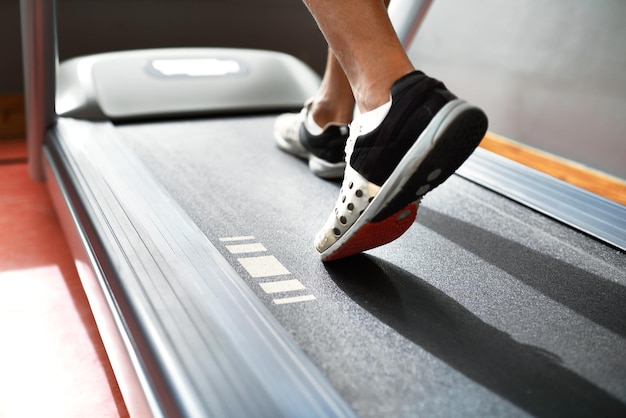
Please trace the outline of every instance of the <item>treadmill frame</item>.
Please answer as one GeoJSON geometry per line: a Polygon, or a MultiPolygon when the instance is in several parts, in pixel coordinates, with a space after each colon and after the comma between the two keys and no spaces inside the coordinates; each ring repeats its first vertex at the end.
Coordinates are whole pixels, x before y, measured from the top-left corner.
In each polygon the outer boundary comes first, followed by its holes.
{"type": "MultiPolygon", "coordinates": [[[[247,287],[242,285],[239,278],[205,238],[189,239],[189,235],[201,234],[190,220],[184,221],[186,234],[182,234],[180,225],[162,225],[151,232],[179,237],[177,242],[193,242],[185,251],[169,246],[157,255],[139,244],[150,240],[145,233],[124,228],[118,223],[132,207],[128,202],[119,202],[119,195],[107,196],[108,184],[125,182],[117,174],[109,172],[106,180],[91,160],[79,167],[78,160],[107,151],[114,154],[115,172],[135,169],[124,157],[126,153],[109,145],[116,142],[109,123],[79,122],[57,116],[55,108],[58,62],[56,19],[56,0],[20,0],[25,87],[29,171],[32,178],[46,183],[75,260],[76,266],[129,414],[133,416],[204,416],[211,413],[256,416],[298,415],[353,416],[352,411],[247,287]],[[191,370],[180,350],[186,344],[171,341],[172,327],[164,327],[159,314],[164,312],[178,317],[171,322],[176,326],[194,327],[194,321],[178,322],[186,313],[169,311],[172,306],[165,304],[156,312],[150,299],[137,300],[146,294],[138,271],[150,264],[144,272],[148,280],[158,276],[166,282],[181,279],[181,274],[160,275],[170,259],[186,255],[186,251],[203,251],[203,256],[187,260],[195,267],[185,272],[187,284],[206,279],[207,269],[215,282],[204,290],[226,289],[225,294],[215,299],[214,331],[242,336],[218,323],[231,315],[237,319],[237,329],[246,327],[256,337],[246,338],[247,350],[235,344],[226,352],[231,364],[243,364],[233,376],[232,395],[221,391],[222,401],[211,393],[211,379],[217,376],[228,379],[228,374],[220,374],[218,364],[224,361],[209,343],[208,352],[199,338],[195,347],[206,350],[201,354],[213,356],[213,368],[191,370]],[[80,156],[72,155],[64,146],[64,142],[77,136],[90,137],[80,156]],[[243,378],[263,376],[262,385],[269,401],[254,395],[260,389],[245,383],[243,378]],[[237,397],[245,397],[250,400],[242,406],[237,397]],[[123,247],[132,249],[133,256],[124,253],[123,247]],[[245,355],[251,355],[257,362],[246,361],[245,355]],[[232,304],[222,303],[230,294],[232,304]]],[[[431,2],[398,1],[411,9],[396,11],[396,26],[405,43],[409,42],[431,2]]],[[[142,173],[128,196],[150,190],[151,177],[142,173]]],[[[167,198],[162,200],[171,211],[178,211],[167,198]]],[[[164,300],[173,295],[154,294],[164,300]]]]}
{"type": "MultiPolygon", "coordinates": [[[[139,311],[145,308],[135,302],[137,297],[120,276],[125,274],[138,280],[136,265],[124,255],[119,241],[105,242],[105,238],[119,238],[124,230],[115,228],[102,218],[107,203],[96,186],[102,179],[101,169],[87,166],[88,174],[80,171],[63,145],[70,132],[78,131],[88,135],[111,135],[107,124],[99,125],[95,130],[86,127],[87,122],[75,122],[58,118],[55,111],[56,71],[58,65],[55,0],[21,0],[29,168],[32,179],[46,181],[76,262],[77,267],[130,416],[153,416],[203,415],[208,412],[206,404],[197,396],[204,392],[179,364],[180,356],[156,340],[164,337],[165,328],[159,330],[147,329],[144,320],[153,314],[139,311]]],[[[479,149],[458,174],[585,232],[621,250],[626,250],[626,208],[602,198],[479,149]]],[[[216,269],[215,282],[232,284],[248,306],[255,319],[261,323],[267,334],[259,333],[259,338],[272,340],[265,345],[271,359],[277,349],[289,354],[292,363],[272,379],[291,379],[303,399],[319,408],[337,416],[348,416],[352,413],[327,383],[260,304],[244,288],[240,289],[227,266],[216,255],[200,260],[193,273],[202,278],[202,269],[216,269]],[[291,367],[295,367],[301,375],[295,377],[291,367]]],[[[395,0],[390,11],[397,30],[405,46],[409,44],[432,1],[395,0]]],[[[291,399],[281,400],[274,397],[275,405],[256,404],[256,416],[271,415],[277,410],[292,411],[291,399]]],[[[199,235],[191,247],[211,251],[199,235]]],[[[152,232],[179,234],[171,224],[152,232]]],[[[153,254],[146,254],[156,272],[160,264],[153,254]]],[[[125,201],[115,211],[131,210],[130,201],[125,201]]],[[[178,257],[180,248],[169,248],[169,256],[178,257]]],[[[102,144],[95,141],[87,147],[93,152],[102,144]]],[[[187,232],[195,235],[193,224],[186,224],[187,232]]],[[[147,190],[140,182],[138,189],[147,190]]],[[[125,165],[126,169],[133,169],[130,163],[125,165]]],[[[151,183],[149,175],[144,180],[151,183]]]]}

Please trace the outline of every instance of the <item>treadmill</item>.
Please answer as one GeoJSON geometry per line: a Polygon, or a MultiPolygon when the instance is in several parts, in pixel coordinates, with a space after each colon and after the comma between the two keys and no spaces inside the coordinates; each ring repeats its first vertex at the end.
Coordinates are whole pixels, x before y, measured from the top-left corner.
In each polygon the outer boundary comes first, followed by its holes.
{"type": "MultiPolygon", "coordinates": [[[[219,48],[160,49],[99,54],[57,63],[54,1],[21,0],[30,172],[34,180],[46,181],[130,416],[306,417],[337,416],[385,417],[514,416],[626,416],[626,207],[480,149],[447,181],[423,200],[415,225],[397,241],[363,254],[325,264],[320,262],[311,240],[335,199],[340,184],[315,178],[303,162],[276,150],[272,136],[273,121],[282,111],[298,109],[316,90],[320,77],[296,58],[272,51],[219,48]]],[[[431,2],[394,0],[390,13],[400,37],[408,45],[431,2]]]]}

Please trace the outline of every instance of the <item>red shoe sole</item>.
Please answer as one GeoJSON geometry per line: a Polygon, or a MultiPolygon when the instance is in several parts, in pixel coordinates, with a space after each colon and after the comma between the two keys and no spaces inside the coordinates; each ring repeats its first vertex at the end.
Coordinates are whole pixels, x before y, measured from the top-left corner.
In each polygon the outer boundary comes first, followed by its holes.
{"type": "Polygon", "coordinates": [[[408,230],[416,219],[418,207],[417,203],[411,203],[391,216],[379,222],[370,222],[362,226],[357,232],[338,248],[326,256],[322,255],[321,259],[325,262],[335,260],[357,254],[362,252],[388,243],[398,238],[408,230]]]}

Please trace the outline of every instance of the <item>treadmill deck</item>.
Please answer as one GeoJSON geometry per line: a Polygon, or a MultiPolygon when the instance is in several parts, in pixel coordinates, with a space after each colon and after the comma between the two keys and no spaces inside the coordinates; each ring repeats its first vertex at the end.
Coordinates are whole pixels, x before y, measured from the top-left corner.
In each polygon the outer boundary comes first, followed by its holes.
{"type": "Polygon", "coordinates": [[[609,415],[626,411],[626,261],[622,253],[455,175],[423,200],[416,224],[397,241],[362,255],[326,264],[320,262],[311,240],[333,206],[339,184],[313,177],[305,163],[276,149],[272,136],[273,115],[121,125],[115,128],[123,142],[132,149],[334,386],[359,416],[440,416],[609,415]]]}

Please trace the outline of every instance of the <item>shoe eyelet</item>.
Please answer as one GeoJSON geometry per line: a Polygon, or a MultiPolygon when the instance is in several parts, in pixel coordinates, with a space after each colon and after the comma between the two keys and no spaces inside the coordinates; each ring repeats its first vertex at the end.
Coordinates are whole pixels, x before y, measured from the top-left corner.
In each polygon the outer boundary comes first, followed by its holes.
{"type": "Polygon", "coordinates": [[[355,195],[359,198],[363,196],[363,191],[359,189],[358,188],[355,192],[355,195]]]}
{"type": "Polygon", "coordinates": [[[349,203],[347,206],[347,208],[351,213],[354,209],[354,207],[355,207],[353,203],[349,203]]]}

